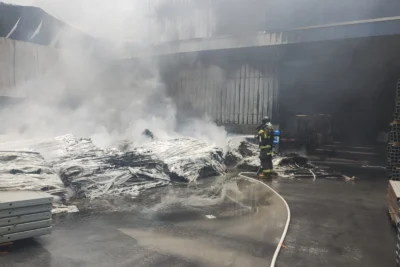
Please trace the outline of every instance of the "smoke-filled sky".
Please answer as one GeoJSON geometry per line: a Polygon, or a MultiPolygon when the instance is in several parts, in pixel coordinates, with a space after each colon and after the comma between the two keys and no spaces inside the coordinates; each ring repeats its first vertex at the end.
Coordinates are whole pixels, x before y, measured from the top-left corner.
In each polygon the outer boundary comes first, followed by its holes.
{"type": "Polygon", "coordinates": [[[1,0],[6,3],[38,6],[50,14],[92,35],[106,39],[142,43],[148,38],[166,40],[177,36],[189,38],[199,38],[219,34],[223,35],[239,33],[245,33],[261,31],[290,29],[299,27],[323,24],[399,15],[400,1],[396,0],[261,0],[190,0],[194,3],[190,6],[187,1],[151,0],[15,0],[1,0]],[[169,22],[162,21],[161,25],[153,25],[156,20],[162,18],[175,18],[179,17],[177,24],[171,26],[169,22]],[[212,9],[211,13],[201,11],[205,8],[212,9]],[[176,33],[176,28],[180,28],[181,33],[176,33]]]}
{"type": "Polygon", "coordinates": [[[110,1],[100,0],[2,0],[2,2],[11,4],[33,6],[40,7],[48,13],[57,18],[92,35],[106,39],[115,40],[135,41],[146,37],[148,30],[147,20],[145,19],[148,14],[148,8],[147,1],[127,0],[114,0],[110,1]]]}
{"type": "MultiPolygon", "coordinates": [[[[196,10],[190,10],[186,0],[179,4],[179,1],[161,0],[89,0],[1,0],[6,3],[37,6],[54,16],[92,35],[112,40],[140,42],[149,37],[149,29],[155,30],[149,24],[149,18],[161,17],[154,12],[164,12],[161,16],[172,17],[179,15],[182,23],[180,27],[188,31],[197,32],[209,22],[207,32],[217,24],[217,28],[211,30],[224,35],[242,31],[249,32],[249,30],[258,31],[293,28],[313,25],[391,16],[397,16],[400,6],[400,2],[396,0],[281,0],[248,0],[244,1],[230,0],[193,0],[196,10]],[[205,13],[198,18],[203,7],[213,9],[213,14],[205,13]],[[154,9],[154,5],[158,5],[158,11],[154,9]],[[172,6],[168,6],[171,2],[176,3],[172,6]]],[[[157,25],[161,27],[170,27],[170,25],[157,25]]],[[[205,36],[192,36],[196,38],[205,36]]],[[[152,34],[164,34],[158,32],[152,34]]]]}
{"type": "MultiPolygon", "coordinates": [[[[88,56],[86,51],[57,51],[59,60],[58,64],[41,77],[27,82],[19,88],[10,88],[11,92],[20,92],[29,99],[22,110],[7,110],[0,115],[0,132],[9,133],[12,129],[23,135],[50,135],[72,133],[82,137],[92,136],[105,146],[116,139],[127,138],[137,139],[141,137],[141,133],[146,127],[154,131],[156,135],[173,136],[177,127],[175,102],[167,96],[166,86],[159,72],[158,65],[152,62],[132,62],[126,66],[110,66],[88,56]]],[[[388,4],[384,9],[378,9],[384,3],[400,3],[398,0],[279,0],[247,0],[249,4],[245,10],[242,5],[230,5],[241,1],[221,0],[206,1],[214,8],[214,22],[218,27],[214,30],[219,34],[232,34],[265,28],[294,27],[333,22],[361,19],[392,14],[385,11],[397,10],[388,4]]],[[[141,42],[145,43],[149,33],[149,0],[2,0],[6,3],[37,6],[59,19],[92,35],[111,40],[141,42]]],[[[221,141],[225,136],[225,132],[215,128],[210,122],[196,122],[186,127],[186,132],[193,136],[209,139],[217,143],[215,137],[221,141]]],[[[191,13],[182,12],[188,7],[183,4],[159,10],[165,17],[173,16],[177,13],[185,15],[188,19],[184,25],[188,32],[194,31],[188,24],[195,20],[196,10],[191,13]]],[[[162,27],[152,35],[167,35],[175,39],[176,33],[166,26],[171,23],[161,20],[162,27]]],[[[206,0],[192,0],[203,4],[206,0]]],[[[170,0],[158,0],[164,4],[170,0]]],[[[26,54],[33,53],[27,49],[26,54]]],[[[42,61],[47,61],[43,56],[42,61]]]]}
{"type": "MultiPolygon", "coordinates": [[[[104,146],[113,146],[117,140],[126,139],[136,142],[144,142],[142,132],[146,129],[150,129],[158,139],[167,139],[183,135],[200,138],[223,148],[226,138],[226,131],[210,121],[200,119],[203,114],[197,114],[197,119],[192,118],[183,126],[176,119],[177,110],[174,101],[168,96],[165,83],[160,75],[157,62],[145,59],[134,62],[107,62],[90,53],[84,44],[78,44],[65,50],[55,50],[51,48],[44,48],[38,59],[47,69],[43,72],[41,68],[31,80],[18,81],[17,88],[0,88],[11,95],[24,96],[24,104],[0,110],[0,134],[21,136],[25,138],[52,136],[71,133],[78,137],[91,137],[95,143],[104,146]],[[55,65],[53,59],[58,60],[55,65]]],[[[111,1],[97,0],[39,0],[35,1],[13,0],[6,3],[38,6],[61,20],[95,36],[117,40],[125,40],[130,36],[140,41],[146,37],[141,33],[147,29],[143,20],[145,13],[138,4],[147,1],[115,0],[111,1]]],[[[27,74],[24,68],[24,60],[29,61],[29,55],[36,53],[34,45],[27,45],[19,47],[16,57],[17,61],[18,74],[27,74]]],[[[6,73],[15,71],[9,63],[6,73]]],[[[9,47],[4,46],[5,54],[9,47]]]]}

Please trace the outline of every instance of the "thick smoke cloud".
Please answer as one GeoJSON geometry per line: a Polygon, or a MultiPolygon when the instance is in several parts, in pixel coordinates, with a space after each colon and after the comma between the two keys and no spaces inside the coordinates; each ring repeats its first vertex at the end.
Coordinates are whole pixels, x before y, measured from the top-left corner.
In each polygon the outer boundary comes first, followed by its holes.
{"type": "MultiPolygon", "coordinates": [[[[58,51],[59,57],[57,63],[42,76],[16,88],[9,90],[25,98],[22,104],[3,109],[0,114],[1,122],[0,133],[17,135],[24,137],[47,137],[62,134],[71,133],[79,137],[91,137],[95,143],[104,147],[114,146],[117,141],[125,139],[140,143],[147,140],[141,133],[146,129],[150,129],[158,139],[167,139],[185,135],[204,139],[219,146],[224,146],[226,134],[224,130],[206,119],[199,119],[187,120],[185,125],[177,125],[177,111],[174,101],[167,94],[166,85],[160,76],[159,63],[154,59],[127,60],[123,61],[103,57],[78,44],[70,44],[64,39],[63,49],[58,51]]],[[[136,18],[146,16],[145,12],[136,5],[137,1],[113,1],[113,6],[104,1],[77,1],[34,1],[34,3],[61,19],[63,15],[66,21],[94,35],[99,34],[114,38],[116,43],[130,34],[137,37],[140,29],[145,28],[144,24],[136,25],[132,32],[125,20],[133,18],[133,25],[136,18]],[[75,21],[76,13],[81,15],[75,21]],[[70,5],[74,8],[66,8],[70,5]]],[[[145,42],[145,36],[136,40],[145,42]]]]}
{"type": "Polygon", "coordinates": [[[97,0],[2,0],[2,2],[19,5],[36,6],[41,8],[48,13],[57,18],[95,37],[115,41],[131,41],[140,43],[146,40],[148,33],[148,18],[149,14],[147,1],[127,0],[115,0],[111,1],[97,0]]]}

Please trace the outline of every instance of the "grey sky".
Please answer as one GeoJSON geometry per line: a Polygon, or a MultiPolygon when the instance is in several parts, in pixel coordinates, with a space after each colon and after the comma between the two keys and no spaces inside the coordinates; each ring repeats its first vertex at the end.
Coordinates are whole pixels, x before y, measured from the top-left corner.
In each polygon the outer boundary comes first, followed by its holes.
{"type": "Polygon", "coordinates": [[[148,7],[145,0],[114,0],[110,1],[100,0],[0,0],[2,2],[20,5],[27,5],[36,6],[41,8],[51,15],[92,35],[108,39],[121,40],[140,41],[139,39],[145,38],[148,27],[145,17],[148,16],[148,7]]]}

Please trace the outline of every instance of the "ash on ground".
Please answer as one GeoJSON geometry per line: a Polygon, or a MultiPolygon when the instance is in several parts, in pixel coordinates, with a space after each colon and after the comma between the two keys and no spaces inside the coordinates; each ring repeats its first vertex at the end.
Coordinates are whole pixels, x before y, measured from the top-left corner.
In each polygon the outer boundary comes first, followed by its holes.
{"type": "MultiPolygon", "coordinates": [[[[325,166],[318,166],[311,163],[307,157],[295,152],[291,152],[289,153],[281,153],[273,156],[273,161],[274,171],[279,177],[292,178],[307,178],[311,179],[324,178],[329,178],[349,180],[347,179],[349,178],[325,166]]],[[[243,137],[241,138],[231,138],[228,143],[229,150],[226,155],[225,160],[226,165],[231,169],[235,168],[239,170],[251,172],[257,172],[260,166],[259,151],[258,146],[248,141],[249,137],[243,137]]]]}
{"type": "Polygon", "coordinates": [[[90,139],[76,139],[72,134],[59,137],[41,140],[30,140],[0,143],[0,178],[1,190],[29,190],[44,191],[61,196],[65,199],[69,198],[68,189],[72,189],[74,198],[87,198],[91,199],[112,196],[122,196],[135,197],[148,189],[166,186],[175,181],[184,182],[194,182],[198,179],[224,174],[226,168],[224,164],[221,150],[201,140],[190,138],[181,138],[165,141],[151,141],[144,145],[123,150],[117,149],[105,149],[95,146],[90,139]]]}
{"type": "MultiPolygon", "coordinates": [[[[222,184],[230,181],[230,175],[224,176],[227,168],[238,170],[256,172],[260,164],[258,146],[250,142],[245,138],[233,138],[229,140],[228,150],[224,158],[223,150],[198,139],[185,137],[162,141],[147,130],[148,143],[136,147],[132,142],[122,141],[116,149],[104,149],[97,146],[89,139],[78,139],[71,135],[66,135],[53,138],[36,140],[22,140],[0,143],[0,190],[22,190],[45,191],[55,196],[60,211],[73,210],[61,205],[79,203],[85,207],[96,206],[111,210],[128,208],[149,201],[151,205],[161,201],[156,199],[160,192],[170,191],[169,185],[173,184],[177,191],[181,187],[191,194],[166,201],[184,203],[188,201],[209,204],[220,201],[224,193],[222,184]],[[219,186],[211,185],[204,191],[196,187],[209,177],[220,177],[220,179],[209,178],[213,181],[219,181],[219,186]],[[187,190],[191,185],[193,190],[187,190]]],[[[281,177],[318,179],[317,178],[347,178],[327,168],[313,165],[307,158],[296,153],[274,155],[274,171],[281,177]]]]}

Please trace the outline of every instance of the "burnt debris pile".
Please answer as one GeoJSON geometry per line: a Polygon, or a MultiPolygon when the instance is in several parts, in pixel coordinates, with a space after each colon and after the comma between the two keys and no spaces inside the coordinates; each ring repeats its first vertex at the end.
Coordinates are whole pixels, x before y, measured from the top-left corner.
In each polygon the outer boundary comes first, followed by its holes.
{"type": "Polygon", "coordinates": [[[96,147],[89,139],[82,139],[71,142],[52,159],[50,163],[65,185],[72,188],[77,192],[79,196],[93,198],[99,197],[105,195],[125,195],[136,196],[143,190],[154,187],[166,185],[170,182],[167,175],[164,171],[164,164],[148,151],[137,151],[121,152],[117,150],[109,149],[103,149],[96,147]]]}
{"type": "MultiPolygon", "coordinates": [[[[298,153],[282,153],[273,156],[274,172],[282,177],[295,178],[317,179],[318,178],[333,178],[346,179],[346,177],[339,173],[330,169],[329,167],[321,166],[317,166],[311,163],[307,157],[298,153]]],[[[225,160],[226,165],[230,168],[236,168],[243,171],[256,172],[258,171],[260,165],[258,145],[248,142],[248,140],[244,138],[232,138],[229,142],[229,149],[226,155],[225,160]]]]}
{"type": "Polygon", "coordinates": [[[21,190],[44,191],[48,192],[52,194],[62,196],[65,188],[58,176],[39,153],[26,151],[0,151],[0,190],[21,190]]]}
{"type": "Polygon", "coordinates": [[[260,165],[259,154],[259,150],[257,145],[251,143],[238,138],[233,139],[229,140],[228,145],[229,149],[225,157],[225,161],[226,165],[232,168],[235,167],[241,170],[253,172],[257,171],[260,165]]]}
{"type": "MultiPolygon", "coordinates": [[[[78,197],[96,198],[104,196],[123,195],[134,197],[138,195],[143,191],[148,189],[167,185],[174,181],[193,182],[200,178],[221,174],[225,172],[225,167],[222,155],[222,151],[198,139],[180,138],[164,141],[151,141],[144,145],[134,147],[125,141],[123,151],[119,149],[103,149],[94,145],[90,139],[76,139],[71,135],[66,135],[57,138],[24,142],[10,146],[18,151],[12,152],[0,152],[0,190],[40,190],[55,194],[59,194],[68,188],[72,188],[78,197]],[[22,149],[30,150],[35,152],[19,152],[22,149]]],[[[1,150],[6,149],[0,145],[1,150]]]]}

